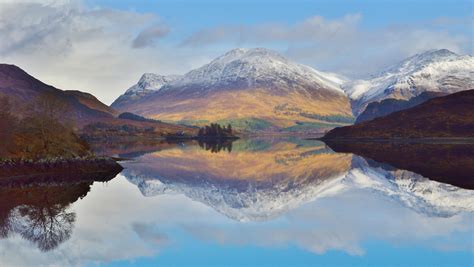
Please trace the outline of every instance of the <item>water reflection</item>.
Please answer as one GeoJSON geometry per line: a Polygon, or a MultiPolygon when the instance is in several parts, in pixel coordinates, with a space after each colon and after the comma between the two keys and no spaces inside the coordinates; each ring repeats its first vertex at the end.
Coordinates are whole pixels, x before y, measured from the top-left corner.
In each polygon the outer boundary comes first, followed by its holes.
{"type": "Polygon", "coordinates": [[[226,140],[222,141],[222,140],[212,142],[208,141],[199,140],[198,143],[201,148],[211,152],[213,153],[217,153],[223,151],[232,152],[232,148],[233,140],[226,140]]]}
{"type": "Polygon", "coordinates": [[[427,143],[423,144],[397,143],[379,143],[329,142],[328,144],[334,151],[344,153],[353,153],[368,159],[372,166],[388,169],[392,169],[397,168],[411,171],[433,180],[469,189],[474,189],[474,144],[433,144],[427,143]]]}
{"type": "MultiPolygon", "coordinates": [[[[172,193],[185,195],[189,198],[207,205],[230,218],[240,221],[256,221],[269,220],[315,199],[343,193],[349,189],[360,188],[368,189],[375,193],[385,195],[407,207],[430,216],[448,217],[464,211],[473,211],[474,201],[470,191],[450,185],[436,182],[416,173],[376,162],[348,153],[336,153],[323,143],[315,141],[300,141],[294,142],[290,140],[273,142],[269,140],[239,140],[233,144],[234,149],[232,153],[217,153],[211,149],[202,149],[192,145],[176,147],[141,156],[135,161],[127,163],[123,173],[129,181],[136,184],[145,197],[172,193]]],[[[423,163],[426,167],[430,161],[423,163]]]]}
{"type": "Polygon", "coordinates": [[[33,243],[42,251],[48,251],[54,249],[70,238],[76,218],[76,213],[68,211],[69,205],[86,196],[95,180],[106,181],[114,177],[118,173],[94,173],[86,175],[60,175],[62,174],[33,176],[27,177],[3,178],[0,184],[0,238],[7,238],[12,235],[17,234],[33,243]]]}
{"type": "Polygon", "coordinates": [[[64,177],[57,182],[44,178],[37,184],[0,181],[0,231],[3,237],[0,241],[0,265],[92,265],[96,264],[170,266],[256,266],[306,266],[327,265],[350,266],[384,266],[389,262],[398,266],[472,266],[472,244],[474,200],[472,191],[430,179],[408,168],[404,169],[384,162],[350,153],[340,153],[320,142],[291,139],[284,140],[263,138],[233,141],[231,149],[201,145],[197,142],[174,143],[108,148],[113,154],[134,158],[124,163],[125,171],[106,185],[88,180],[76,180],[72,183],[64,177]]]}

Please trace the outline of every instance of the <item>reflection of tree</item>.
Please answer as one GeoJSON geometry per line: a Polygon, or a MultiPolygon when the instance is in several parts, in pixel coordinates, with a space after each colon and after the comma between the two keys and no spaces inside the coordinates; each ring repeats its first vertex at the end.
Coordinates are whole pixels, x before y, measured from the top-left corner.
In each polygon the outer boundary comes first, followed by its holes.
{"type": "Polygon", "coordinates": [[[47,251],[54,249],[62,243],[70,238],[72,233],[76,217],[75,213],[67,211],[70,204],[85,196],[89,191],[92,182],[83,182],[78,184],[24,187],[6,188],[0,188],[0,238],[5,238],[15,233],[37,245],[40,250],[47,251]]]}
{"type": "Polygon", "coordinates": [[[45,205],[35,206],[23,205],[17,207],[11,211],[9,224],[12,231],[19,234],[24,238],[38,245],[39,248],[43,251],[47,251],[53,249],[66,240],[70,238],[75,220],[75,213],[65,211],[67,207],[62,204],[49,205],[46,202],[45,205]]]}
{"type": "Polygon", "coordinates": [[[9,217],[7,216],[10,214],[6,214],[6,215],[2,213],[1,215],[0,213],[0,238],[4,238],[8,237],[9,233],[11,230],[11,229],[10,225],[8,221],[9,217]]]}
{"type": "Polygon", "coordinates": [[[204,140],[199,140],[199,146],[204,149],[213,153],[217,153],[223,151],[227,151],[230,153],[232,150],[232,140],[218,141],[220,140],[212,140],[214,141],[209,140],[203,141],[204,140]]]}

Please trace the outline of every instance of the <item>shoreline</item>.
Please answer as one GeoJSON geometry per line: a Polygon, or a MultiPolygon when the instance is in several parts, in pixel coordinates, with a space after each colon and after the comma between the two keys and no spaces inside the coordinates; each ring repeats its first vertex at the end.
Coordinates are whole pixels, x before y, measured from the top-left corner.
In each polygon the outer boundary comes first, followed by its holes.
{"type": "Polygon", "coordinates": [[[325,138],[323,137],[319,138],[309,138],[306,140],[315,140],[324,142],[343,143],[387,143],[410,144],[474,144],[474,137],[434,137],[412,138],[351,138],[325,138]]]}
{"type": "Polygon", "coordinates": [[[116,173],[117,174],[124,169],[117,161],[110,157],[89,157],[83,158],[64,159],[60,158],[48,160],[25,160],[17,159],[0,161],[0,180],[9,179],[27,179],[36,176],[55,176],[59,175],[70,176],[78,176],[106,174],[116,173]]]}

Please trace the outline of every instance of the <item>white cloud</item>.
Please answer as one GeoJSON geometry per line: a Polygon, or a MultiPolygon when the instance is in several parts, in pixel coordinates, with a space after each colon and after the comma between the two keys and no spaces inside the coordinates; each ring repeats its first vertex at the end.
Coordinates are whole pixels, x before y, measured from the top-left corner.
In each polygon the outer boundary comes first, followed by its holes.
{"type": "Polygon", "coordinates": [[[246,25],[224,26],[201,30],[183,41],[182,45],[187,46],[200,46],[219,42],[250,43],[255,42],[259,43],[274,42],[296,43],[317,42],[321,40],[344,40],[352,36],[355,32],[355,28],[361,19],[361,14],[351,14],[336,20],[328,20],[320,16],[311,17],[293,25],[289,25],[278,23],[268,23],[253,25],[246,25]]]}
{"type": "Polygon", "coordinates": [[[191,49],[183,49],[174,53],[173,45],[164,44],[159,47],[155,46],[157,38],[163,38],[168,32],[168,28],[157,15],[103,8],[88,7],[80,1],[28,1],[16,2],[0,2],[0,62],[18,65],[37,78],[47,83],[66,90],[79,90],[91,92],[101,100],[109,104],[119,95],[139,79],[144,72],[154,72],[166,74],[181,73],[191,68],[193,57],[188,57],[191,49]]]}
{"type": "Polygon", "coordinates": [[[152,46],[156,40],[167,35],[169,33],[169,29],[166,27],[162,25],[155,25],[146,29],[139,33],[137,37],[133,40],[133,48],[141,48],[149,46],[152,46]]]}
{"type": "Polygon", "coordinates": [[[193,34],[182,42],[181,46],[198,47],[225,44],[232,46],[273,46],[277,47],[292,59],[323,70],[340,73],[353,77],[365,76],[386,67],[414,54],[428,50],[446,48],[458,53],[465,54],[472,53],[473,40],[469,35],[450,30],[449,25],[467,25],[472,19],[458,19],[440,18],[436,20],[407,25],[394,25],[368,29],[361,26],[363,18],[362,14],[350,14],[339,18],[329,19],[319,16],[310,17],[294,24],[268,23],[259,24],[222,26],[204,29],[193,34]]]}

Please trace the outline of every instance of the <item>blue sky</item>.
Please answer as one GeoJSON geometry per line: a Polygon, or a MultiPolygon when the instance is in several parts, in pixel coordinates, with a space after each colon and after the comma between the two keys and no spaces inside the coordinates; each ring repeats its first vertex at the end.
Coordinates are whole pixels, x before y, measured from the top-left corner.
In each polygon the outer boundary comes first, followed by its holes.
{"type": "Polygon", "coordinates": [[[132,10],[140,12],[150,12],[158,14],[167,20],[190,29],[228,23],[250,23],[270,21],[279,21],[294,22],[306,17],[318,14],[330,18],[336,18],[349,13],[361,13],[365,15],[364,26],[381,26],[393,23],[400,23],[415,22],[432,19],[444,16],[457,17],[464,17],[473,16],[473,1],[454,1],[427,0],[409,1],[403,0],[395,1],[379,0],[365,1],[325,0],[321,1],[313,0],[267,0],[253,1],[249,0],[231,1],[204,1],[180,0],[174,1],[170,0],[162,1],[135,1],[87,0],[88,5],[116,8],[124,10],[132,10]],[[203,13],[208,11],[208,15],[201,16],[196,20],[196,12],[203,13]]]}
{"type": "Polygon", "coordinates": [[[218,55],[237,47],[264,47],[276,50],[291,59],[323,71],[335,72],[353,79],[366,77],[407,57],[426,50],[445,48],[461,54],[472,54],[473,44],[473,1],[284,1],[280,0],[242,1],[179,1],[45,0],[2,0],[0,6],[0,61],[18,65],[45,82],[64,89],[77,89],[93,93],[106,103],[110,103],[125,90],[136,82],[145,71],[163,74],[181,74],[208,62],[218,55]]]}

